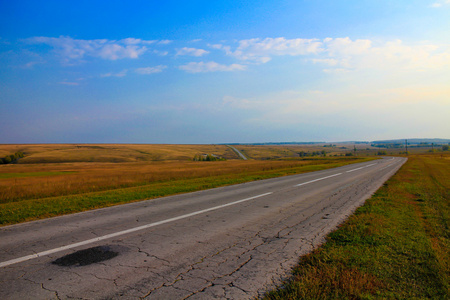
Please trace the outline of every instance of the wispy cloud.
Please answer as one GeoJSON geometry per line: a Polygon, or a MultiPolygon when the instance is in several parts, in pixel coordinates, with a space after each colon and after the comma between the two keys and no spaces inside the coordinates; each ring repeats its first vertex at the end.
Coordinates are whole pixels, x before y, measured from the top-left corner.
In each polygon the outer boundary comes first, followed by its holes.
{"type": "Polygon", "coordinates": [[[158,41],[157,44],[162,45],[167,45],[173,42],[170,40],[160,40],[162,41],[158,41]]]}
{"type": "Polygon", "coordinates": [[[151,53],[161,56],[166,56],[170,53],[168,51],[152,50],[151,53]]]}
{"type": "Polygon", "coordinates": [[[155,44],[165,44],[170,41],[162,41],[144,40],[133,38],[128,38],[120,40],[116,40],[98,39],[90,40],[74,39],[70,37],[61,36],[57,38],[51,37],[34,37],[24,40],[28,43],[35,44],[43,44],[51,46],[58,55],[60,55],[62,59],[67,61],[80,60],[86,57],[98,57],[106,60],[131,59],[135,59],[144,53],[148,51],[148,45],[155,44]]]}
{"type": "Polygon", "coordinates": [[[340,73],[365,68],[379,69],[396,67],[403,69],[424,69],[441,68],[450,65],[450,50],[436,45],[429,44],[407,45],[400,40],[396,40],[384,42],[361,39],[352,40],[348,37],[341,38],[311,39],[288,39],[280,37],[278,38],[252,39],[239,41],[236,48],[226,44],[209,44],[210,48],[224,51],[228,56],[232,56],[245,63],[266,63],[270,61],[276,56],[304,56],[306,60],[310,61],[316,64],[323,64],[328,67],[323,71],[331,73],[340,73]]]}
{"type": "Polygon", "coordinates": [[[78,86],[79,84],[79,82],[75,82],[61,81],[63,82],[58,82],[58,84],[72,86],[78,86]]]}
{"type": "Polygon", "coordinates": [[[375,43],[370,40],[352,40],[348,38],[325,38],[323,48],[326,50],[317,58],[311,59],[315,63],[322,63],[330,67],[349,70],[354,69],[390,69],[395,68],[399,70],[424,69],[433,69],[446,67],[450,65],[450,50],[430,44],[410,45],[405,45],[401,40],[397,40],[386,42],[381,42],[375,43]]]}
{"type": "MultiPolygon", "coordinates": [[[[300,38],[288,39],[283,37],[247,39],[233,42],[223,41],[219,44],[206,44],[210,49],[206,50],[198,47],[183,47],[170,49],[164,46],[173,42],[169,40],[145,40],[131,37],[119,40],[109,40],[105,39],[85,40],[62,36],[57,38],[47,37],[35,37],[24,40],[31,44],[42,44],[51,46],[65,64],[76,64],[92,57],[106,60],[139,59],[145,52],[160,56],[166,56],[170,54],[177,56],[203,57],[213,51],[215,56],[214,61],[204,62],[193,62],[179,66],[175,59],[173,67],[191,73],[239,71],[247,69],[253,64],[261,64],[268,63],[276,57],[285,56],[299,56],[304,57],[304,61],[311,62],[319,67],[323,66],[323,71],[331,74],[344,73],[355,70],[370,69],[420,70],[447,68],[450,64],[450,49],[429,43],[407,44],[400,40],[385,41],[365,39],[352,39],[348,37],[317,39],[304,39],[300,38]],[[234,63],[223,64],[225,60],[229,61],[234,59],[234,63]]],[[[127,68],[139,74],[151,74],[161,72],[167,66],[161,65],[155,67],[137,68],[127,68]]],[[[21,67],[30,68],[37,64],[48,61],[47,57],[38,54],[39,58],[33,56],[27,65],[21,67]]],[[[105,73],[103,77],[124,77],[127,73],[123,71],[118,73],[105,73]]],[[[438,3],[450,3],[450,0],[445,0],[438,3]]]]}
{"type": "Polygon", "coordinates": [[[133,38],[126,38],[119,41],[120,42],[127,45],[138,45],[142,44],[147,45],[158,43],[158,41],[156,40],[145,40],[133,38]]]}
{"type": "Polygon", "coordinates": [[[11,45],[11,41],[10,43],[9,41],[4,39],[5,38],[0,37],[0,46],[1,44],[6,45],[11,45]]]}
{"type": "Polygon", "coordinates": [[[177,50],[176,56],[185,55],[187,55],[191,56],[200,57],[209,53],[210,52],[202,49],[192,48],[184,47],[182,48],[177,50]]]}
{"type": "Polygon", "coordinates": [[[127,69],[121,71],[116,73],[109,72],[111,73],[106,73],[99,76],[101,77],[123,77],[127,75],[128,71],[127,69]]]}
{"type": "Polygon", "coordinates": [[[25,69],[29,69],[33,68],[36,65],[40,64],[44,64],[46,62],[44,61],[33,61],[29,62],[21,66],[21,67],[25,69]]]}
{"type": "MultiPolygon", "coordinates": [[[[412,120],[412,114],[419,120],[424,109],[431,106],[444,108],[448,106],[449,87],[443,84],[401,86],[393,88],[385,88],[384,84],[378,85],[373,89],[362,84],[358,86],[348,86],[336,89],[325,87],[324,91],[310,90],[288,90],[247,98],[241,98],[229,96],[223,97],[222,103],[224,111],[228,109],[251,112],[253,116],[246,121],[261,126],[283,124],[291,126],[301,126],[306,123],[313,124],[322,124],[329,123],[330,127],[336,126],[336,116],[339,115],[340,121],[346,122],[360,118],[366,118],[364,121],[377,126],[388,128],[389,124],[380,124],[379,115],[386,115],[386,107],[396,110],[398,108],[409,113],[403,114],[397,114],[390,120],[394,120],[401,115],[408,116],[408,121],[412,120]]],[[[358,82],[357,75],[351,80],[358,82]]],[[[435,122],[440,122],[438,117],[435,122]]]]}
{"type": "Polygon", "coordinates": [[[167,66],[163,65],[158,65],[160,66],[152,67],[138,68],[134,71],[139,74],[146,75],[150,74],[159,73],[163,71],[163,70],[167,68],[167,66]]]}
{"type": "Polygon", "coordinates": [[[179,69],[183,70],[190,73],[215,72],[218,71],[224,72],[235,71],[241,71],[246,69],[246,65],[236,64],[226,65],[220,64],[212,61],[210,62],[192,62],[185,65],[180,66],[179,69]]]}
{"type": "Polygon", "coordinates": [[[434,8],[438,8],[442,7],[446,5],[450,5],[450,0],[440,0],[442,1],[438,1],[431,4],[430,6],[434,8]]]}
{"type": "Polygon", "coordinates": [[[259,39],[259,38],[243,40],[239,41],[239,45],[234,51],[228,46],[220,44],[211,45],[212,48],[225,50],[228,55],[232,55],[239,59],[263,63],[265,63],[271,60],[272,56],[278,56],[287,55],[292,56],[313,54],[317,54],[323,51],[322,47],[323,43],[317,39],[287,39],[283,37],[271,38],[259,39]]]}

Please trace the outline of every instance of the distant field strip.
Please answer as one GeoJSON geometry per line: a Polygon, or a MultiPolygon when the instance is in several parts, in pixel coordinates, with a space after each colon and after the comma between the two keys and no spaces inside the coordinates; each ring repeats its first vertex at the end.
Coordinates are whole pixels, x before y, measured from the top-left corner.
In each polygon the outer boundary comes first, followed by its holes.
{"type": "Polygon", "coordinates": [[[61,175],[66,175],[76,173],[75,171],[63,171],[59,172],[40,172],[20,173],[0,173],[0,179],[17,178],[36,177],[54,176],[61,175]]]}

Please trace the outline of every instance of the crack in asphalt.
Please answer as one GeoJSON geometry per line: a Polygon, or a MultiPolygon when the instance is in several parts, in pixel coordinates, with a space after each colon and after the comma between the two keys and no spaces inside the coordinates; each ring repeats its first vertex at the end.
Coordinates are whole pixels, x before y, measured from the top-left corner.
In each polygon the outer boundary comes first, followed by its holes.
{"type": "Polygon", "coordinates": [[[44,283],[38,282],[35,281],[28,278],[24,278],[24,280],[25,280],[32,283],[33,284],[40,286],[41,289],[55,294],[56,299],[61,300],[60,296],[59,295],[58,291],[46,288],[44,285],[44,283]]]}
{"type": "Polygon", "coordinates": [[[45,288],[43,283],[42,285],[41,283],[41,288],[48,291],[53,292],[54,292],[57,299],[60,300],[61,300],[60,295],[59,297],[58,291],[45,288]]]}
{"type": "Polygon", "coordinates": [[[148,257],[154,258],[165,263],[165,264],[170,265],[170,262],[167,260],[161,258],[155,255],[149,253],[143,250],[139,247],[135,247],[137,248],[139,253],[143,253],[148,257]]]}
{"type": "MultiPolygon", "coordinates": [[[[354,198],[352,196],[348,196],[349,192],[354,195],[358,195],[365,190],[364,189],[356,188],[356,190],[353,189],[355,182],[344,187],[341,187],[339,191],[332,194],[329,199],[339,196],[340,200],[333,205],[329,206],[325,206],[317,213],[310,214],[306,219],[292,225],[286,225],[278,230],[275,235],[269,236],[262,234],[262,230],[256,233],[254,237],[261,238],[263,242],[241,253],[241,256],[246,253],[253,251],[264,253],[267,257],[276,252],[280,252],[280,248],[267,252],[259,248],[262,246],[283,240],[281,250],[284,250],[289,244],[293,238],[288,238],[296,228],[305,228],[305,226],[300,226],[317,216],[321,216],[324,221],[333,220],[332,216],[338,213],[343,208],[354,198]]],[[[317,232],[310,238],[302,238],[301,241],[305,242],[312,248],[323,242],[325,229],[330,226],[336,225],[325,222],[317,228],[317,232]]],[[[237,272],[252,260],[252,255],[251,257],[232,272],[218,277],[211,278],[211,282],[213,282],[219,278],[230,276],[237,272]]],[[[209,284],[208,285],[187,297],[188,298],[193,295],[204,292],[213,285],[209,284]]],[[[279,264],[281,269],[285,269],[282,264],[290,260],[286,258],[279,264]]],[[[237,287],[232,280],[230,281],[229,286],[237,287]]],[[[283,223],[283,221],[288,219],[292,216],[288,216],[278,223],[283,223]]],[[[253,239],[251,239],[247,242],[250,244],[253,239]]],[[[248,293],[248,291],[241,289],[243,292],[248,293]]]]}
{"type": "MultiPolygon", "coordinates": [[[[255,237],[259,238],[263,241],[249,248],[245,247],[240,251],[239,255],[235,254],[237,259],[235,260],[239,260],[246,254],[253,251],[263,253],[267,256],[279,251],[275,248],[268,252],[259,249],[261,246],[270,244],[275,241],[283,240],[283,244],[281,248],[284,250],[292,239],[285,237],[291,234],[293,230],[292,228],[295,227],[304,222],[304,221],[296,223],[290,226],[284,224],[282,219],[281,223],[284,225],[273,235],[264,237],[262,235],[262,230],[258,231],[251,237],[243,241],[250,246],[255,242],[255,237]],[[281,234],[284,230],[285,234],[281,234]],[[286,230],[291,228],[292,230],[286,230]]],[[[184,298],[185,299],[199,293],[205,292],[208,287],[214,286],[214,281],[227,277],[229,277],[238,272],[252,260],[254,256],[250,255],[248,259],[243,262],[230,272],[225,274],[207,279],[203,277],[197,277],[205,280],[209,283],[202,288],[192,293],[184,298]]],[[[186,275],[193,270],[195,270],[195,266],[204,262],[209,257],[202,257],[202,259],[194,264],[190,265],[188,269],[178,274],[175,279],[171,284],[165,284],[151,291],[144,296],[144,298],[151,296],[152,293],[163,287],[170,287],[180,281],[186,280],[184,275],[186,275]]],[[[211,258],[220,254],[234,247],[239,247],[236,243],[234,245],[221,250],[211,256],[211,258]]],[[[227,258],[222,261],[217,262],[217,266],[224,264],[230,260],[227,258]]],[[[237,287],[233,281],[229,280],[227,286],[237,287]]],[[[240,289],[246,293],[249,293],[243,289],[240,289]]],[[[210,265],[208,263],[206,267],[207,269],[210,265]]],[[[313,214],[311,217],[315,216],[317,214],[313,214]]],[[[288,261],[287,257],[284,262],[288,261]]],[[[284,264],[280,263],[280,267],[284,264]]],[[[314,243],[310,242],[311,246],[314,243]]]]}

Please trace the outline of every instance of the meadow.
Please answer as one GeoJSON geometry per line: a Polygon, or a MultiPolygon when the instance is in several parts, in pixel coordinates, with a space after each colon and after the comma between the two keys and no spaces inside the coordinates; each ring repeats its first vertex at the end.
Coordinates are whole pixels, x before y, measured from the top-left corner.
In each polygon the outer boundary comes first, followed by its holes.
{"type": "Polygon", "coordinates": [[[307,159],[301,159],[292,155],[295,151],[313,150],[304,146],[239,146],[240,150],[245,150],[250,160],[244,161],[238,158],[237,154],[225,145],[63,145],[0,145],[0,155],[21,151],[26,155],[13,164],[0,165],[0,224],[4,225],[31,220],[158,197],[262,179],[314,171],[372,159],[367,157],[311,157],[307,159]],[[225,158],[226,161],[203,162],[191,160],[198,153],[212,154],[225,158]]]}
{"type": "Polygon", "coordinates": [[[450,299],[450,153],[432,155],[410,155],[408,161],[400,170],[342,225],[328,236],[326,243],[312,253],[300,258],[298,266],[294,269],[292,278],[279,289],[265,295],[265,300],[282,299],[450,299]]]}

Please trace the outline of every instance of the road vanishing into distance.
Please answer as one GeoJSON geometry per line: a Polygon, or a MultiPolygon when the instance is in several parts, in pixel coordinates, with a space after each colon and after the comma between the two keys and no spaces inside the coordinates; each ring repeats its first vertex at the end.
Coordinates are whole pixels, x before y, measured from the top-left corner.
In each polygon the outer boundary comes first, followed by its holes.
{"type": "Polygon", "coordinates": [[[238,156],[244,160],[247,160],[247,157],[241,152],[239,150],[232,146],[228,145],[228,147],[232,149],[237,155],[238,153],[238,156]]]}
{"type": "Polygon", "coordinates": [[[355,164],[316,172],[271,179],[134,203],[10,226],[0,227],[0,299],[238,299],[247,299],[260,296],[289,275],[298,258],[324,242],[325,235],[334,229],[396,172],[407,159],[395,157],[355,164]]]}

